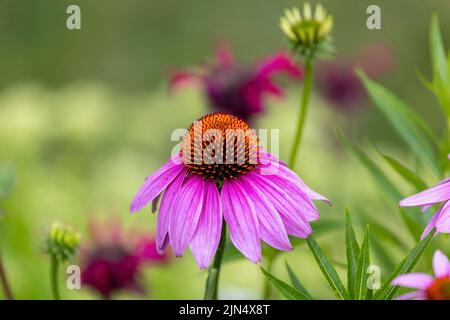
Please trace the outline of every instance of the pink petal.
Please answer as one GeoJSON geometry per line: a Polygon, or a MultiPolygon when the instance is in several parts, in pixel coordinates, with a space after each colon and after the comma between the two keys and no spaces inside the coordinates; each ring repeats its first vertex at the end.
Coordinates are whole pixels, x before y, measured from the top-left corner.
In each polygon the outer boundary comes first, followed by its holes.
{"type": "Polygon", "coordinates": [[[202,84],[202,77],[199,75],[191,72],[185,71],[175,71],[170,74],[169,79],[169,91],[173,91],[182,87],[186,85],[197,85],[202,84]]]}
{"type": "Polygon", "coordinates": [[[148,177],[135,196],[131,203],[130,208],[131,213],[134,213],[141,209],[148,203],[157,197],[172,181],[181,171],[184,167],[182,163],[179,160],[179,158],[175,158],[170,160],[163,166],[154,173],[148,177]]]}
{"type": "Polygon", "coordinates": [[[304,212],[311,209],[305,202],[297,203],[286,193],[284,189],[279,187],[269,180],[255,172],[251,172],[246,175],[251,179],[253,184],[257,185],[267,198],[275,207],[279,213],[282,219],[288,234],[296,236],[301,238],[305,238],[311,234],[312,230],[304,212]]]}
{"type": "Polygon", "coordinates": [[[421,240],[423,240],[432,230],[432,229],[436,227],[436,224],[439,218],[441,211],[442,210],[438,210],[438,212],[433,216],[428,224],[425,229],[422,235],[421,236],[421,240]]]}
{"type": "Polygon", "coordinates": [[[164,252],[169,242],[167,237],[168,233],[169,225],[170,218],[174,204],[174,200],[178,193],[180,192],[182,184],[184,180],[187,170],[182,170],[179,174],[166,189],[162,197],[157,219],[156,234],[156,243],[157,249],[160,253],[164,252]]]}
{"type": "Polygon", "coordinates": [[[450,263],[447,257],[439,250],[438,250],[434,253],[433,260],[433,267],[436,279],[437,278],[442,278],[440,277],[450,276],[450,263]]]}
{"type": "Polygon", "coordinates": [[[281,218],[278,212],[274,206],[265,195],[263,191],[259,189],[256,185],[251,182],[251,178],[249,178],[242,176],[239,181],[247,193],[254,205],[256,210],[260,228],[261,239],[274,248],[285,251],[290,251],[292,247],[289,241],[285,227],[281,218]]]}
{"type": "Polygon", "coordinates": [[[419,193],[404,199],[400,203],[401,206],[422,206],[450,200],[450,181],[444,181],[444,182],[434,186],[430,188],[419,193]]]}
{"type": "Polygon", "coordinates": [[[266,58],[258,64],[257,72],[260,77],[269,77],[276,73],[284,73],[296,78],[300,78],[303,74],[302,69],[298,67],[290,57],[286,54],[282,53],[279,53],[272,56],[266,58]]]}
{"type": "Polygon", "coordinates": [[[277,185],[280,189],[284,190],[293,203],[295,203],[299,206],[302,205],[302,213],[304,214],[308,221],[315,221],[319,219],[319,214],[316,207],[308,197],[292,182],[281,177],[277,175],[263,177],[277,185]]]}
{"type": "Polygon", "coordinates": [[[230,230],[230,238],[235,247],[240,251],[250,260],[255,263],[261,262],[260,229],[254,206],[245,190],[240,185],[237,181],[232,181],[228,180],[224,182],[221,193],[224,217],[230,230]]]}
{"type": "Polygon", "coordinates": [[[450,233],[450,201],[447,201],[441,209],[440,212],[439,216],[436,222],[436,228],[437,232],[442,233],[450,233]]]}
{"type": "Polygon", "coordinates": [[[309,188],[297,174],[288,168],[285,164],[269,153],[264,154],[266,155],[260,155],[261,158],[267,161],[271,161],[271,163],[280,163],[283,165],[278,167],[279,171],[274,173],[286,179],[292,181],[303,193],[307,195],[309,199],[314,200],[318,200],[328,202],[326,203],[331,204],[330,200],[318,193],[309,188]]]}
{"type": "Polygon", "coordinates": [[[178,257],[182,256],[186,248],[193,236],[197,227],[200,215],[202,211],[204,192],[204,179],[199,175],[193,174],[188,177],[175,198],[173,202],[172,212],[170,216],[169,227],[170,242],[175,255],[178,257]]]}
{"type": "Polygon", "coordinates": [[[226,42],[221,42],[216,48],[216,60],[220,66],[229,66],[234,64],[234,59],[233,54],[230,47],[229,46],[226,42]]]}
{"type": "Polygon", "coordinates": [[[204,199],[202,211],[195,234],[190,243],[190,248],[195,259],[200,269],[206,269],[210,264],[218,247],[220,241],[222,225],[222,206],[218,189],[215,182],[211,180],[206,180],[204,183],[204,199]]]}
{"type": "Polygon", "coordinates": [[[407,293],[403,295],[397,297],[395,300],[426,300],[426,294],[422,291],[412,291],[414,292],[407,293]]]}
{"type": "Polygon", "coordinates": [[[423,273],[411,273],[407,274],[404,274],[399,276],[392,281],[392,284],[421,290],[426,290],[429,285],[433,282],[433,277],[427,274],[423,273]]]}

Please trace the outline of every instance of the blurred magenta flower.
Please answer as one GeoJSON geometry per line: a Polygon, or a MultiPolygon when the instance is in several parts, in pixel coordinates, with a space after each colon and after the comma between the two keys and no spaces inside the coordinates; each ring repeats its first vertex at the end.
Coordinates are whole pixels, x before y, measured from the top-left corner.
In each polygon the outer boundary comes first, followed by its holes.
{"type": "Polygon", "coordinates": [[[287,54],[279,53],[268,57],[257,63],[253,66],[246,66],[236,63],[230,50],[226,45],[220,45],[216,51],[216,57],[214,63],[203,66],[201,71],[197,72],[191,71],[179,71],[173,72],[170,78],[170,88],[175,89],[185,84],[198,85],[203,90],[211,108],[214,111],[230,113],[248,121],[252,116],[264,112],[264,96],[267,95],[278,97],[282,96],[283,92],[279,86],[273,81],[273,77],[277,74],[285,74],[297,79],[301,77],[302,71],[287,54]]]}
{"type": "Polygon", "coordinates": [[[181,151],[154,173],[148,177],[131,202],[130,211],[134,213],[141,209],[163,192],[157,222],[157,247],[160,252],[164,252],[170,243],[176,256],[182,256],[188,244],[200,268],[208,268],[220,243],[223,217],[229,228],[231,240],[235,247],[254,263],[261,261],[261,240],[275,248],[286,251],[292,249],[287,235],[305,238],[313,232],[308,222],[319,219],[318,211],[311,200],[327,200],[326,198],[313,191],[292,171],[274,156],[260,148],[256,132],[243,120],[228,114],[214,113],[203,116],[191,126],[182,143],[181,151]],[[214,132],[215,139],[205,141],[210,132],[214,132]],[[229,136],[230,132],[236,134],[237,143],[229,136]],[[224,154],[227,159],[223,161],[224,154]]]}
{"type": "Polygon", "coordinates": [[[450,263],[447,257],[439,250],[435,252],[433,259],[433,267],[435,276],[434,279],[431,275],[423,273],[416,273],[404,274],[399,276],[393,280],[392,284],[416,289],[417,290],[398,297],[399,300],[450,300],[450,263]]]}
{"type": "Polygon", "coordinates": [[[391,71],[393,67],[393,55],[391,49],[386,45],[382,43],[372,43],[362,48],[360,54],[355,58],[346,59],[342,58],[330,61],[325,61],[319,66],[318,79],[318,86],[323,96],[328,99],[331,103],[338,111],[351,112],[359,110],[366,97],[364,87],[355,72],[355,68],[362,68],[371,78],[376,79],[391,71]]]}
{"type": "Polygon", "coordinates": [[[446,179],[440,183],[424,191],[404,199],[400,203],[401,206],[423,206],[426,210],[432,205],[443,202],[443,205],[432,218],[424,231],[422,235],[422,240],[434,227],[438,233],[450,233],[450,179],[446,179]]]}
{"type": "Polygon", "coordinates": [[[167,255],[157,255],[155,241],[147,236],[135,231],[124,233],[119,222],[114,220],[108,221],[100,225],[97,221],[91,220],[90,225],[91,243],[84,246],[81,251],[82,269],[82,283],[94,289],[105,299],[109,299],[115,293],[122,290],[127,290],[139,293],[144,293],[146,288],[140,283],[141,271],[145,266],[156,262],[163,262],[167,260],[167,255]]]}

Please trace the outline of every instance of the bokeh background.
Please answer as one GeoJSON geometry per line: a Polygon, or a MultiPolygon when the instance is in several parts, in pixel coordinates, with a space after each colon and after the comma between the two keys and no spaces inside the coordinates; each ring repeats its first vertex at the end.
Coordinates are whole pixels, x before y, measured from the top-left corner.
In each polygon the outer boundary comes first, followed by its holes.
{"type": "MultiPolygon", "coordinates": [[[[13,166],[16,178],[14,192],[1,203],[0,246],[15,297],[26,299],[47,299],[51,297],[48,281],[48,259],[41,252],[41,244],[52,220],[61,220],[74,225],[88,242],[87,223],[91,217],[115,217],[121,220],[125,228],[139,228],[151,236],[157,219],[148,208],[131,217],[128,211],[130,200],[145,177],[166,161],[174,144],[169,138],[173,129],[185,127],[209,110],[201,93],[192,87],[171,95],[168,90],[168,75],[171,70],[193,66],[212,57],[216,42],[228,41],[240,63],[250,63],[286,47],[286,42],[278,27],[279,17],[287,6],[300,5],[301,1],[227,0],[165,1],[161,0],[103,1],[24,1],[2,0],[0,4],[0,163],[13,166]],[[66,7],[75,3],[81,7],[82,30],[69,31],[66,27],[66,7]]],[[[374,215],[410,248],[414,243],[399,220],[397,209],[375,191],[372,180],[360,165],[346,154],[335,134],[338,128],[357,142],[367,136],[388,153],[401,159],[408,159],[409,151],[375,108],[363,99],[352,112],[345,111],[315,90],[312,101],[298,173],[312,187],[332,200],[333,207],[319,204],[323,224],[331,227],[317,235],[322,246],[338,265],[346,259],[341,227],[345,207],[349,209],[355,221],[359,222],[363,212],[374,215]]],[[[431,15],[438,12],[445,44],[450,44],[450,2],[446,0],[423,1],[419,0],[373,1],[359,0],[322,1],[335,19],[334,40],[336,61],[354,59],[367,45],[380,44],[389,49],[393,64],[378,80],[416,108],[438,133],[444,125],[434,99],[418,80],[417,71],[430,76],[428,33],[431,15]],[[366,7],[376,3],[382,8],[382,30],[366,29],[366,7]]],[[[114,298],[182,299],[202,297],[206,272],[199,269],[188,252],[182,259],[173,258],[166,266],[149,266],[142,277],[150,291],[144,297],[123,293],[114,298]]],[[[255,127],[280,129],[280,158],[287,159],[293,133],[300,83],[282,80],[287,95],[281,100],[268,99],[266,113],[255,121],[255,127]]],[[[221,285],[223,298],[260,298],[263,278],[258,266],[243,259],[230,259],[223,267],[221,285]]],[[[284,264],[286,259],[314,296],[324,298],[333,297],[307,249],[301,243],[293,252],[280,256],[273,273],[287,280],[284,264]]],[[[70,291],[63,288],[62,297],[77,299],[98,297],[89,290],[70,291]]],[[[399,262],[403,253],[391,249],[387,241],[385,251],[392,261],[399,262]]],[[[430,268],[429,260],[422,267],[430,268]]]]}

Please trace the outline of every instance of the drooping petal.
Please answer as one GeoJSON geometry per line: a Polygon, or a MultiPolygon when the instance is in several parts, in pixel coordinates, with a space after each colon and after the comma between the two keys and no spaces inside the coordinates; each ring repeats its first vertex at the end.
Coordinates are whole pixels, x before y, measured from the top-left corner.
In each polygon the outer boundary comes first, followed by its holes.
{"type": "Polygon", "coordinates": [[[442,233],[450,233],[450,201],[447,201],[441,209],[435,225],[436,227],[437,232],[442,233]]]}
{"type": "Polygon", "coordinates": [[[426,300],[426,294],[422,291],[414,291],[412,292],[410,292],[399,296],[394,300],[426,300]]]}
{"type": "Polygon", "coordinates": [[[141,209],[148,203],[157,197],[172,181],[181,171],[184,167],[179,158],[171,159],[163,166],[154,173],[148,177],[136,194],[131,203],[130,208],[131,213],[134,213],[141,209]]]}
{"type": "Polygon", "coordinates": [[[433,216],[428,224],[425,229],[422,235],[421,236],[421,240],[423,240],[432,230],[432,229],[436,227],[436,224],[439,218],[441,211],[442,210],[438,210],[438,212],[433,216]]]}
{"type": "Polygon", "coordinates": [[[425,290],[433,281],[433,277],[427,274],[423,273],[410,273],[408,274],[404,274],[399,276],[392,281],[392,284],[421,290],[425,290]]]}
{"type": "Polygon", "coordinates": [[[181,171],[175,179],[169,185],[166,189],[162,197],[157,219],[156,234],[156,244],[158,252],[164,252],[169,242],[168,235],[169,224],[170,218],[174,205],[174,200],[177,195],[181,190],[181,187],[185,177],[187,170],[186,169],[181,171]]]}
{"type": "Polygon", "coordinates": [[[288,234],[302,238],[305,238],[311,234],[312,230],[306,217],[310,214],[305,214],[306,211],[311,210],[311,207],[305,202],[296,203],[286,192],[283,188],[281,188],[269,180],[255,172],[249,172],[246,177],[251,178],[252,183],[258,186],[258,187],[275,207],[279,213],[282,219],[288,234]]]}
{"type": "Polygon", "coordinates": [[[436,279],[437,278],[442,278],[440,277],[450,276],[450,263],[448,258],[439,250],[438,250],[434,253],[433,260],[433,267],[436,279]]]}
{"type": "Polygon", "coordinates": [[[170,217],[169,224],[169,229],[170,243],[176,257],[182,256],[186,248],[193,236],[197,227],[203,204],[204,190],[204,179],[199,175],[193,174],[186,178],[184,183],[173,202],[174,203],[170,217]]]}
{"type": "Polygon", "coordinates": [[[290,251],[292,247],[289,241],[285,227],[281,218],[278,212],[274,206],[265,195],[263,190],[260,190],[256,185],[251,182],[251,178],[243,176],[239,180],[242,186],[246,191],[251,200],[255,206],[256,211],[259,222],[261,239],[271,246],[279,250],[290,251]]]}
{"type": "Polygon", "coordinates": [[[401,206],[422,206],[442,202],[450,200],[450,181],[446,181],[443,183],[441,183],[419,193],[404,199],[400,203],[401,206]]]}
{"type": "Polygon", "coordinates": [[[240,251],[250,260],[255,263],[261,262],[261,255],[260,232],[259,224],[254,206],[246,192],[240,185],[238,181],[232,181],[228,180],[224,182],[221,193],[223,209],[223,214],[230,231],[230,238],[235,247],[240,251]]]}
{"type": "Polygon", "coordinates": [[[329,204],[331,204],[330,200],[329,200],[324,196],[314,191],[306,185],[302,179],[294,172],[285,165],[285,164],[269,153],[264,154],[266,155],[260,155],[263,159],[271,161],[271,163],[281,163],[282,165],[278,167],[278,171],[273,173],[278,175],[290,181],[296,185],[309,199],[314,200],[318,200],[326,202],[329,204]]]}
{"type": "Polygon", "coordinates": [[[301,68],[299,68],[289,56],[283,53],[279,53],[268,57],[263,60],[259,63],[257,68],[257,72],[260,77],[269,77],[276,73],[284,73],[289,75],[295,78],[300,78],[303,73],[301,68]]]}
{"type": "Polygon", "coordinates": [[[206,179],[204,187],[204,200],[202,210],[196,231],[190,243],[190,248],[195,259],[200,269],[204,269],[209,266],[214,256],[220,241],[222,225],[222,205],[218,189],[214,181],[206,179]]]}

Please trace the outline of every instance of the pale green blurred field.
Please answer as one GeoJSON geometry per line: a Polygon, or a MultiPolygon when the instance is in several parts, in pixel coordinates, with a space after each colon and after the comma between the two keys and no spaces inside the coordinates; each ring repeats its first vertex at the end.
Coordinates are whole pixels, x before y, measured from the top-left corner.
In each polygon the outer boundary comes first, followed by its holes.
{"type": "MultiPolygon", "coordinates": [[[[201,96],[192,89],[170,97],[163,86],[147,94],[132,94],[120,93],[100,84],[90,83],[70,85],[59,90],[50,90],[37,84],[29,83],[11,87],[0,95],[0,139],[3,143],[0,161],[14,165],[17,178],[16,187],[10,199],[4,205],[7,216],[1,224],[1,245],[14,292],[18,298],[42,299],[50,297],[48,281],[48,261],[39,248],[51,221],[56,219],[68,222],[80,229],[86,237],[86,222],[90,215],[106,217],[118,215],[126,226],[136,225],[148,232],[154,229],[156,218],[147,208],[133,216],[128,213],[129,202],[145,176],[159,167],[168,157],[175,143],[169,140],[172,129],[185,127],[204,112],[201,96]]],[[[323,221],[343,221],[344,208],[349,208],[357,222],[362,209],[377,218],[404,239],[410,247],[413,243],[398,218],[395,204],[385,205],[382,197],[374,192],[372,180],[358,163],[348,157],[333,136],[336,118],[319,97],[315,95],[298,172],[309,185],[333,200],[333,207],[319,204],[323,221]]],[[[183,259],[175,259],[167,266],[149,268],[145,278],[151,290],[148,298],[161,299],[201,298],[206,272],[199,271],[189,252],[183,259]]],[[[225,264],[223,271],[222,296],[230,298],[260,298],[262,275],[258,266],[242,259],[225,264]]],[[[296,93],[292,89],[284,101],[271,101],[267,117],[257,123],[258,128],[280,129],[280,158],[286,158],[294,125],[296,93]]],[[[303,245],[280,257],[275,273],[285,278],[284,260],[288,260],[299,276],[315,295],[321,297],[332,297],[309,253],[303,245]]],[[[339,263],[345,261],[342,230],[334,230],[319,236],[321,243],[328,254],[339,263]]],[[[92,297],[87,291],[77,292],[64,292],[64,297],[77,298],[92,297]]],[[[405,156],[393,145],[386,144],[382,148],[400,156],[405,156]]],[[[393,261],[400,261],[398,251],[393,261]]]]}
{"type": "MultiPolygon", "coordinates": [[[[184,128],[207,111],[202,95],[192,88],[169,96],[165,76],[170,68],[194,64],[208,56],[217,38],[227,38],[243,61],[252,61],[285,46],[276,24],[283,7],[301,3],[297,1],[270,2],[242,1],[219,2],[199,1],[189,6],[178,0],[171,6],[162,1],[135,1],[125,10],[123,5],[107,5],[105,1],[93,2],[79,1],[91,14],[86,17],[89,28],[76,36],[54,27],[60,22],[57,9],[64,10],[65,2],[56,6],[19,3],[6,1],[0,5],[0,38],[5,40],[0,45],[0,164],[11,164],[15,169],[16,185],[10,198],[0,205],[6,215],[0,218],[0,246],[14,294],[21,299],[51,299],[48,277],[48,259],[41,253],[40,246],[52,221],[61,220],[75,225],[89,241],[86,229],[89,216],[120,217],[125,226],[136,226],[149,233],[154,231],[156,216],[147,208],[133,216],[128,211],[129,202],[144,178],[166,161],[175,143],[170,141],[172,130],[184,128]]],[[[408,234],[398,214],[397,204],[385,199],[363,167],[346,153],[336,136],[336,129],[361,144],[368,135],[385,153],[411,164],[411,155],[382,117],[368,105],[367,113],[360,118],[347,118],[334,112],[319,95],[314,94],[297,173],[314,189],[332,199],[333,207],[318,203],[322,218],[317,224],[344,221],[344,209],[349,208],[361,236],[362,215],[367,213],[386,226],[410,248],[416,243],[408,234]]],[[[417,68],[429,75],[427,32],[431,13],[437,11],[440,15],[445,39],[448,44],[450,20],[447,1],[382,1],[386,26],[378,33],[370,33],[360,26],[365,24],[364,10],[370,1],[322,1],[336,17],[336,45],[339,56],[355,54],[362,44],[381,40],[392,46],[396,55],[396,70],[382,81],[408,101],[438,130],[442,126],[434,99],[421,86],[415,72],[417,68]]],[[[206,272],[199,270],[188,251],[182,259],[173,258],[169,265],[149,267],[144,277],[149,289],[148,299],[197,299],[202,297],[206,272]]],[[[261,295],[263,277],[258,266],[241,259],[224,264],[221,282],[221,297],[259,299],[261,295]]],[[[287,159],[296,118],[299,88],[291,84],[285,100],[269,100],[267,114],[256,122],[256,128],[280,129],[280,158],[287,159]]],[[[288,261],[304,284],[316,298],[333,298],[332,294],[307,248],[302,244],[292,252],[280,256],[273,274],[287,280],[284,262],[288,261]]],[[[342,227],[318,234],[318,239],[325,252],[338,264],[346,260],[342,227]]],[[[393,248],[387,237],[379,239],[390,260],[397,264],[405,253],[393,248]]],[[[62,290],[63,297],[77,299],[97,297],[87,290],[75,291],[62,290]]],[[[383,166],[405,194],[413,193],[394,172],[383,166]]],[[[417,269],[430,270],[431,248],[417,269]]],[[[440,236],[434,245],[449,249],[448,237],[440,236]]],[[[382,265],[382,277],[389,272],[382,257],[375,255],[375,263],[382,265]]],[[[116,298],[140,298],[124,293],[116,298]]],[[[425,171],[427,183],[436,183],[425,171]]],[[[344,268],[337,267],[344,280],[344,268]]]]}

